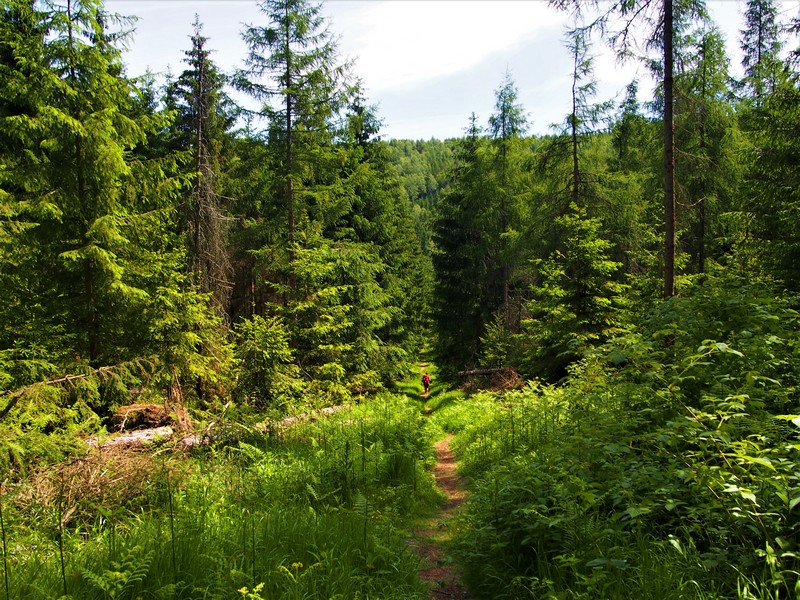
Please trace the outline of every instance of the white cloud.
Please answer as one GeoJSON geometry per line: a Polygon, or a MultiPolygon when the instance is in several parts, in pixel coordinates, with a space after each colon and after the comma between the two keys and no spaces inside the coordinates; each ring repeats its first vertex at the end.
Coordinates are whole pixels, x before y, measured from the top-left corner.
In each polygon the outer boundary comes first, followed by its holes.
{"type": "MultiPolygon", "coordinates": [[[[563,40],[568,17],[539,0],[331,0],[324,5],[331,32],[339,37],[340,54],[355,59],[354,74],[363,79],[369,100],[379,105],[379,116],[385,121],[385,134],[391,137],[431,138],[462,135],[471,112],[475,111],[483,125],[493,109],[493,93],[508,67],[520,91],[519,100],[535,124],[532,133],[547,133],[549,123],[561,122],[569,107],[569,81],[571,62],[563,40]]],[[[125,57],[131,75],[141,75],[147,68],[164,73],[168,65],[175,75],[183,70],[184,51],[189,48],[195,12],[199,14],[213,59],[226,73],[243,64],[247,50],[240,34],[244,23],[266,26],[266,18],[259,10],[255,0],[206,0],[200,3],[183,0],[106,0],[107,10],[141,16],[132,50],[125,57]]],[[[615,97],[637,74],[642,81],[641,95],[648,96],[647,74],[642,64],[619,65],[601,41],[592,47],[598,84],[597,102],[615,97]]],[[[732,66],[737,65],[738,30],[741,26],[742,0],[710,0],[709,7],[727,35],[732,66]]],[[[798,1],[786,2],[785,12],[796,14],[798,1]]]]}
{"type": "Polygon", "coordinates": [[[563,18],[543,2],[450,0],[411,0],[405,1],[354,2],[347,19],[339,17],[343,2],[332,2],[327,5],[332,17],[333,27],[342,34],[342,48],[346,54],[356,56],[356,70],[371,89],[378,92],[412,85],[472,68],[493,53],[507,51],[541,29],[551,27],[563,18]]]}

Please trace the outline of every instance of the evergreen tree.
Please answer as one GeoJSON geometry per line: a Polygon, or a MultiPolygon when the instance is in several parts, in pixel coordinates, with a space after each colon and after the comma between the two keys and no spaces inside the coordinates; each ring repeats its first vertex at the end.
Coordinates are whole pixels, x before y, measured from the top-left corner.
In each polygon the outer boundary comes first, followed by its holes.
{"type": "Polygon", "coordinates": [[[335,44],[324,26],[319,6],[303,2],[266,2],[261,5],[271,22],[267,28],[249,27],[245,35],[250,49],[246,70],[239,74],[239,86],[265,102],[262,113],[270,119],[265,154],[269,167],[258,175],[258,194],[263,193],[251,232],[259,236],[260,245],[249,252],[255,261],[254,286],[264,285],[263,310],[280,317],[290,335],[295,365],[310,378],[304,385],[307,393],[321,403],[340,402],[356,389],[371,388],[399,373],[419,340],[418,327],[423,321],[425,298],[415,287],[427,270],[410,212],[411,206],[379,140],[380,123],[373,108],[366,103],[359,85],[344,87],[348,65],[337,64],[335,44]],[[278,192],[285,202],[285,221],[263,211],[274,206],[278,192]],[[282,222],[289,237],[277,235],[282,222]]]}
{"type": "Polygon", "coordinates": [[[18,96],[36,100],[21,111],[6,104],[5,122],[15,126],[1,129],[12,134],[3,139],[3,162],[12,168],[0,175],[0,187],[28,224],[15,230],[13,245],[26,249],[25,255],[2,255],[2,262],[25,274],[2,292],[12,307],[23,302],[31,307],[10,313],[0,346],[4,353],[18,347],[24,354],[52,362],[51,368],[61,372],[158,356],[160,382],[172,387],[182,375],[206,376],[226,359],[211,318],[205,311],[205,299],[183,292],[184,256],[175,237],[173,214],[177,191],[184,183],[176,172],[174,156],[155,156],[146,143],[166,128],[166,120],[152,110],[147,88],[139,89],[122,76],[121,54],[116,45],[121,35],[107,31],[106,25],[114,20],[95,2],[87,0],[35,11],[25,2],[8,8],[27,24],[29,40],[21,46],[13,31],[3,27],[4,64],[11,81],[37,74],[36,94],[18,96]],[[213,361],[201,353],[214,343],[218,351],[213,361]],[[24,54],[34,47],[37,54],[24,54]]]}
{"type": "Polygon", "coordinates": [[[37,267],[42,265],[42,250],[35,230],[39,219],[57,218],[59,210],[49,191],[45,170],[47,154],[42,145],[46,132],[57,125],[60,115],[48,107],[48,101],[60,84],[46,58],[49,26],[46,12],[28,0],[5,2],[0,9],[0,97],[0,247],[0,385],[11,387],[46,377],[54,367],[52,363],[64,357],[65,348],[54,339],[63,334],[63,320],[53,311],[58,305],[50,299],[51,272],[44,275],[37,267]]]}
{"type": "Polygon", "coordinates": [[[494,259],[500,288],[502,292],[501,304],[506,325],[510,326],[510,284],[513,252],[511,240],[512,229],[517,225],[513,214],[516,178],[516,174],[512,170],[515,164],[512,154],[518,140],[525,132],[527,124],[523,109],[518,103],[518,92],[510,73],[506,72],[500,86],[495,92],[495,112],[489,117],[489,133],[495,144],[498,165],[495,177],[497,187],[493,201],[497,204],[497,231],[486,231],[490,238],[494,238],[494,248],[490,260],[494,259]]]}
{"type": "Polygon", "coordinates": [[[596,174],[592,173],[588,165],[588,156],[584,149],[601,120],[610,107],[610,103],[592,104],[596,90],[596,80],[594,74],[593,57],[589,54],[588,31],[584,28],[574,28],[567,33],[567,45],[572,58],[571,87],[571,109],[557,135],[547,140],[541,149],[540,167],[545,177],[552,181],[551,186],[553,197],[550,201],[550,212],[542,217],[550,221],[557,216],[564,214],[571,204],[596,211],[599,193],[596,174]]]}
{"type": "Polygon", "coordinates": [[[537,296],[529,305],[531,317],[523,322],[521,367],[526,375],[554,381],[566,375],[567,366],[579,358],[586,349],[597,345],[622,331],[626,320],[625,285],[614,281],[621,265],[609,259],[610,243],[600,237],[600,220],[587,217],[585,209],[572,205],[568,213],[555,220],[565,242],[540,264],[537,296]]]}
{"type": "Polygon", "coordinates": [[[800,222],[800,168],[800,154],[796,141],[800,132],[800,92],[798,88],[800,76],[792,72],[772,93],[765,97],[761,108],[755,113],[750,134],[752,149],[747,171],[745,187],[747,194],[744,208],[752,224],[749,238],[745,244],[751,252],[750,272],[753,264],[760,265],[767,274],[783,281],[788,288],[794,291],[800,290],[800,277],[797,266],[800,256],[800,244],[797,233],[800,222]]]}
{"type": "Polygon", "coordinates": [[[626,86],[625,95],[619,106],[620,111],[612,128],[612,144],[616,152],[615,161],[618,166],[626,170],[631,170],[639,167],[642,163],[640,153],[642,149],[641,140],[643,136],[643,131],[646,127],[646,120],[641,113],[638,98],[638,81],[634,80],[626,86]]]}
{"type": "Polygon", "coordinates": [[[494,256],[497,216],[495,209],[488,201],[492,189],[490,185],[491,162],[486,141],[473,113],[465,138],[456,145],[456,165],[452,177],[452,185],[439,202],[434,223],[434,252],[432,257],[435,270],[433,313],[437,333],[436,360],[445,378],[460,369],[477,365],[481,353],[480,341],[485,325],[502,306],[495,280],[490,276],[495,264],[494,256]]]}
{"type": "Polygon", "coordinates": [[[56,268],[46,279],[50,290],[41,292],[43,298],[61,298],[58,318],[75,339],[66,345],[94,365],[109,360],[122,342],[118,323],[119,307],[139,299],[143,291],[131,285],[126,273],[127,240],[123,231],[131,216],[121,192],[130,172],[125,160],[126,152],[144,139],[141,127],[126,115],[125,109],[130,103],[131,88],[121,77],[120,54],[103,25],[107,19],[97,2],[69,0],[64,8],[51,7],[40,15],[40,23],[48,32],[40,59],[50,69],[39,114],[24,115],[26,120],[48,115],[49,126],[32,139],[24,140],[24,146],[38,155],[36,166],[41,187],[38,191],[50,206],[48,214],[40,216],[28,242],[40,250],[31,271],[41,274],[56,268]]]}
{"type": "MultiPolygon", "coordinates": [[[[664,183],[663,189],[664,227],[663,296],[668,297],[675,296],[676,214],[675,173],[674,80],[674,45],[676,30],[680,32],[694,17],[706,17],[705,5],[703,0],[663,0],[616,0],[603,9],[603,13],[589,26],[606,32],[612,44],[624,55],[630,54],[632,48],[638,41],[635,31],[645,32],[644,46],[661,51],[661,60],[658,66],[661,73],[663,109],[663,137],[664,183]],[[612,20],[619,18],[621,23],[612,30],[608,27],[612,20]]],[[[561,9],[571,8],[579,15],[584,5],[593,3],[584,0],[550,0],[551,4],[561,9]]]]}
{"type": "MultiPolygon", "coordinates": [[[[345,128],[342,139],[344,159],[341,175],[342,198],[349,200],[341,204],[340,213],[330,237],[358,241],[363,247],[359,254],[374,263],[371,268],[375,268],[374,295],[370,291],[368,276],[363,284],[352,289],[358,293],[353,300],[361,317],[355,321],[363,336],[373,336],[373,342],[357,344],[364,349],[373,348],[370,360],[359,361],[382,374],[394,376],[400,374],[402,367],[418,348],[421,331],[427,323],[432,280],[432,268],[429,258],[423,254],[423,242],[418,236],[412,214],[412,205],[404,192],[398,175],[389,159],[388,147],[379,139],[380,123],[373,107],[367,105],[358,85],[351,91],[345,128]]],[[[357,266],[356,271],[372,271],[357,266]]]]}
{"type": "Polygon", "coordinates": [[[593,216],[599,216],[601,210],[605,209],[607,201],[599,183],[606,168],[608,158],[603,149],[599,137],[594,135],[598,124],[609,107],[609,103],[591,104],[596,90],[593,68],[593,59],[589,54],[588,31],[582,28],[574,28],[568,32],[567,43],[572,59],[570,111],[557,131],[556,135],[547,137],[536,149],[537,178],[542,182],[542,192],[537,195],[538,206],[533,216],[540,239],[533,250],[533,255],[538,258],[546,257],[563,241],[558,238],[558,230],[552,227],[554,220],[566,213],[571,205],[584,208],[593,216]]]}
{"type": "Polygon", "coordinates": [[[607,161],[609,171],[604,178],[603,195],[608,207],[602,211],[604,227],[613,246],[613,259],[624,264],[626,273],[638,275],[637,282],[643,284],[646,278],[649,286],[654,289],[655,277],[645,278],[646,273],[655,274],[658,268],[661,244],[657,235],[663,209],[659,198],[661,187],[661,163],[658,159],[661,140],[656,123],[649,120],[642,114],[637,97],[638,85],[633,81],[627,88],[618,113],[611,126],[610,141],[612,154],[607,161]]]}
{"type": "MultiPolygon", "coordinates": [[[[243,36],[248,47],[246,67],[236,78],[237,86],[264,104],[261,113],[269,118],[273,144],[280,148],[282,155],[274,163],[282,181],[286,210],[286,225],[290,268],[294,259],[297,223],[304,220],[305,207],[297,204],[298,188],[307,183],[308,175],[320,146],[331,142],[331,121],[342,105],[342,81],[347,71],[347,65],[338,63],[336,43],[325,26],[320,5],[304,0],[263,0],[258,6],[269,22],[266,26],[247,26],[243,36]]],[[[290,271],[290,289],[294,285],[290,271]]]]}
{"type": "Polygon", "coordinates": [[[682,215],[683,226],[688,228],[686,239],[695,271],[701,273],[706,271],[706,258],[713,240],[721,238],[716,216],[731,209],[731,201],[739,178],[736,158],[734,119],[728,96],[729,79],[723,38],[716,29],[698,31],[681,44],[685,55],[682,65],[683,69],[676,77],[676,84],[680,91],[676,122],[676,138],[682,151],[677,165],[681,183],[679,194],[682,206],[686,207],[682,215]]]}
{"type": "Polygon", "coordinates": [[[233,124],[229,100],[223,91],[226,79],[218,70],[206,48],[208,39],[202,35],[202,25],[196,15],[191,50],[187,51],[185,61],[189,66],[167,90],[167,105],[176,111],[174,126],[176,133],[176,150],[188,151],[192,154],[193,186],[181,212],[185,220],[191,272],[196,279],[200,291],[211,294],[217,310],[223,315],[228,316],[232,270],[226,246],[226,230],[217,179],[225,133],[233,124]]]}
{"type": "Polygon", "coordinates": [[[230,140],[230,160],[225,171],[220,178],[222,195],[230,199],[229,212],[236,217],[230,231],[231,256],[234,285],[231,295],[231,320],[234,324],[241,318],[265,313],[267,303],[285,299],[285,290],[276,285],[287,279],[285,275],[288,252],[286,246],[284,210],[285,206],[283,195],[274,193],[281,185],[281,178],[274,168],[275,155],[265,136],[252,130],[246,130],[230,140]]]}
{"type": "Polygon", "coordinates": [[[782,69],[780,55],[782,44],[780,37],[781,27],[778,22],[777,8],[774,0],[748,0],[744,14],[745,26],[741,31],[740,46],[742,53],[742,66],[744,70],[742,85],[756,107],[760,107],[766,95],[774,91],[782,69]]]}
{"type": "Polygon", "coordinates": [[[593,57],[589,55],[588,32],[582,28],[574,28],[568,34],[568,46],[573,60],[571,94],[571,111],[566,120],[566,127],[564,132],[569,138],[569,143],[572,168],[569,186],[571,202],[578,206],[586,206],[589,198],[593,195],[590,189],[590,183],[580,164],[580,149],[585,135],[593,133],[595,128],[610,106],[610,103],[590,104],[596,92],[596,80],[594,74],[593,57]]]}

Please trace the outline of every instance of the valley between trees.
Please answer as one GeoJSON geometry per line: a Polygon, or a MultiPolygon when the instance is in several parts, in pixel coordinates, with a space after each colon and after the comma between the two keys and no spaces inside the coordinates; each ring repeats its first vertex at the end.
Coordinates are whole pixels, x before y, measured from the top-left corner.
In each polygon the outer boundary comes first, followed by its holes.
{"type": "Polygon", "coordinates": [[[489,599],[779,599],[799,596],[800,334],[800,198],[798,21],[772,0],[743,1],[740,76],[733,77],[723,38],[700,1],[549,2],[575,17],[563,49],[572,59],[571,102],[550,135],[529,135],[532,107],[521,107],[512,73],[499,74],[495,110],[486,123],[466,118],[464,136],[453,140],[382,140],[380,117],[350,63],[343,62],[318,5],[306,0],[266,0],[259,5],[264,20],[241,31],[248,50],[235,72],[221,73],[197,19],[180,74],[128,78],[124,48],[133,22],[105,11],[101,0],[5,0],[0,7],[0,536],[2,551],[0,598],[156,599],[431,598],[444,591],[489,599]],[[611,44],[624,58],[641,60],[659,84],[652,98],[642,98],[635,80],[613,102],[596,98],[593,44],[611,44]],[[435,479],[436,444],[446,438],[468,497],[451,515],[435,479]],[[419,574],[425,565],[412,549],[414,537],[436,547],[442,579],[419,574]],[[420,359],[433,376],[431,394],[421,398],[420,359]],[[237,106],[232,91],[249,96],[259,109],[237,106]]]}

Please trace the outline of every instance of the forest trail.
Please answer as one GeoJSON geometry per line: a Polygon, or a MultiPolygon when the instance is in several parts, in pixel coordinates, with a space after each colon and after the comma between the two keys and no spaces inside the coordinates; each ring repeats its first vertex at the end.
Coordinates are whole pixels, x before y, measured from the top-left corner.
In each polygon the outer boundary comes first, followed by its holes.
{"type": "Polygon", "coordinates": [[[463,479],[456,472],[457,463],[449,445],[453,435],[448,435],[434,445],[437,461],[434,471],[437,484],[446,496],[446,502],[437,514],[427,519],[419,529],[414,530],[410,544],[415,553],[423,559],[423,568],[418,572],[421,579],[431,584],[430,599],[441,599],[465,600],[469,598],[450,558],[445,552],[444,546],[452,538],[451,519],[461,506],[467,495],[463,479]]]}

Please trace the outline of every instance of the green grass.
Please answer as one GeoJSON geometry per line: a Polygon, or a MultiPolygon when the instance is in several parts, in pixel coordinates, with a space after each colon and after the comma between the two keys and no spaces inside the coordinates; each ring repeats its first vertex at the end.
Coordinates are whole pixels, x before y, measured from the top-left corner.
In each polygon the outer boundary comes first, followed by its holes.
{"type": "MultiPolygon", "coordinates": [[[[522,391],[503,394],[482,393],[444,405],[430,417],[430,428],[456,434],[450,445],[458,457],[461,472],[470,479],[470,497],[457,522],[453,552],[473,598],[667,599],[780,598],[795,586],[794,555],[768,543],[764,552],[754,541],[756,529],[745,530],[747,504],[731,494],[710,494],[708,480],[696,485],[704,466],[697,458],[706,459],[720,469],[714,455],[707,459],[697,451],[694,421],[675,419],[659,426],[656,411],[629,411],[624,398],[579,381],[575,386],[547,387],[533,385],[522,391]],[[675,452],[685,443],[693,450],[675,461],[675,452]],[[771,570],[758,568],[763,555],[771,570]]],[[[586,381],[604,381],[592,371],[586,381]]]]}
{"type": "Polygon", "coordinates": [[[97,506],[70,513],[52,508],[43,522],[28,521],[21,498],[4,497],[4,521],[9,550],[6,558],[9,592],[0,591],[0,598],[42,599],[63,596],[88,600],[114,598],[250,598],[426,598],[425,586],[416,576],[419,560],[406,546],[403,529],[417,514],[429,513],[441,501],[428,468],[433,464],[431,443],[417,402],[387,395],[327,418],[261,434],[251,431],[183,462],[180,472],[154,469],[150,492],[153,503],[142,512],[131,506],[97,506]]]}
{"type": "Polygon", "coordinates": [[[50,483],[51,495],[40,501],[32,488],[20,485],[3,489],[4,575],[0,598],[195,599],[428,598],[426,587],[416,575],[421,562],[409,549],[405,540],[414,528],[437,528],[432,522],[442,499],[430,471],[435,462],[432,443],[447,433],[455,435],[451,445],[471,486],[466,508],[434,537],[455,557],[473,598],[667,599],[776,598],[767,582],[789,571],[741,571],[721,560],[714,539],[696,536],[709,522],[726,525],[700,498],[691,503],[687,483],[666,476],[667,457],[657,451],[662,439],[682,439],[674,423],[649,434],[653,413],[631,413],[617,396],[593,391],[587,384],[555,387],[532,385],[521,391],[471,395],[446,389],[429,363],[434,385],[428,398],[420,397],[419,365],[397,386],[404,393],[383,394],[329,416],[285,426],[275,423],[265,430],[239,423],[223,426],[215,444],[189,457],[128,462],[127,469],[109,463],[103,468],[121,474],[149,470],[134,489],[121,485],[111,494],[77,494],[68,481],[83,483],[79,474],[56,470],[50,483]],[[678,527],[671,525],[677,510],[691,517],[678,527]]]}

